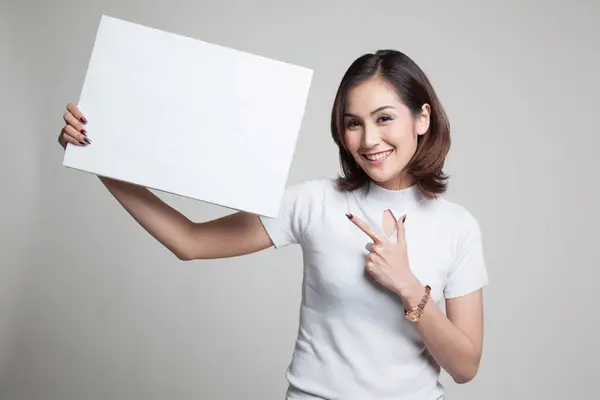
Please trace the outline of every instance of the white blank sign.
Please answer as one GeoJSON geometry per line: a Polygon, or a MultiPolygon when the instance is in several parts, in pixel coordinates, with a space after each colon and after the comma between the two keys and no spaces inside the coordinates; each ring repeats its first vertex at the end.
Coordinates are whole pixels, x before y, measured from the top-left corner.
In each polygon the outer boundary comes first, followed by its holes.
{"type": "Polygon", "coordinates": [[[303,117],[313,73],[311,69],[259,56],[106,16],[102,16],[78,104],[88,121],[86,128],[92,144],[85,147],[68,145],[62,165],[79,170],[145,186],[150,188],[268,217],[276,216],[285,187],[303,117]]]}

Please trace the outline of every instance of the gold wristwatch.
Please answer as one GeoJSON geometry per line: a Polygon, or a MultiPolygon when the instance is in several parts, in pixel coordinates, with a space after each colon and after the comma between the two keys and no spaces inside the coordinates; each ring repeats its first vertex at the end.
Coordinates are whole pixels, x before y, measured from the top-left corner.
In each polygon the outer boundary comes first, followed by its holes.
{"type": "Polygon", "coordinates": [[[419,304],[407,310],[405,307],[405,314],[406,318],[412,322],[416,322],[420,319],[422,315],[430,294],[431,288],[428,284],[425,287],[425,294],[419,304]]]}

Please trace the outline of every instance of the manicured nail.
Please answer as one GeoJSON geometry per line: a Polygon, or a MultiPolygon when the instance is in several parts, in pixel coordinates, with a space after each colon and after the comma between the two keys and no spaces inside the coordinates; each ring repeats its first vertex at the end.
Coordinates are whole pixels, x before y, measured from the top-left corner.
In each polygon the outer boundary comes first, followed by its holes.
{"type": "Polygon", "coordinates": [[[87,131],[85,129],[81,129],[81,131],[80,131],[83,135],[87,135],[87,131]]]}
{"type": "Polygon", "coordinates": [[[80,119],[81,122],[85,124],[87,123],[87,122],[86,118],[82,116],[80,119]]]}
{"type": "Polygon", "coordinates": [[[404,223],[406,219],[406,215],[405,214],[402,218],[402,222],[404,223]]]}
{"type": "Polygon", "coordinates": [[[347,218],[351,220],[353,217],[354,216],[350,213],[347,213],[345,214],[347,218]]]}
{"type": "Polygon", "coordinates": [[[82,140],[88,144],[91,144],[91,140],[86,137],[87,138],[85,138],[82,140]]]}

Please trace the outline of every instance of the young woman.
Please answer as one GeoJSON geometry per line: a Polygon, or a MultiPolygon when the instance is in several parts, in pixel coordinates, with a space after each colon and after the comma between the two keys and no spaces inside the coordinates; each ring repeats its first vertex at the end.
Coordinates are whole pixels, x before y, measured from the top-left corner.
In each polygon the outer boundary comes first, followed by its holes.
{"type": "MultiPolygon", "coordinates": [[[[331,128],[333,139],[338,146],[343,174],[337,179],[315,179],[287,188],[278,217],[273,219],[240,212],[216,220],[198,223],[193,222],[160,200],[145,188],[105,178],[99,178],[130,215],[147,231],[182,260],[211,259],[244,255],[274,246],[301,245],[304,257],[304,274],[299,332],[292,360],[286,375],[290,382],[287,399],[409,399],[430,400],[443,398],[444,390],[438,379],[441,367],[459,383],[469,382],[477,373],[482,351],[483,329],[482,288],[488,281],[478,222],[466,209],[441,197],[446,189],[447,177],[442,170],[450,144],[450,127],[443,108],[425,74],[410,58],[398,51],[386,50],[358,57],[344,75],[333,105],[331,128]],[[441,308],[442,298],[445,302],[445,314],[441,308]]],[[[90,145],[85,128],[86,118],[77,106],[69,104],[64,117],[66,124],[59,137],[60,145],[90,145]]]]}

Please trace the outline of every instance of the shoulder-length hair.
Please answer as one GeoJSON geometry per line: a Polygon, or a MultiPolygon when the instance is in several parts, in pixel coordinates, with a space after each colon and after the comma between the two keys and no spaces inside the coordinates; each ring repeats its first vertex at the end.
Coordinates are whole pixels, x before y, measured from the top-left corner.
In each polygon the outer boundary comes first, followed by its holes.
{"type": "Polygon", "coordinates": [[[426,197],[435,197],[446,191],[448,177],[443,171],[445,160],[450,148],[450,125],[446,114],[428,78],[418,65],[404,53],[394,50],[380,50],[373,54],[365,54],[354,61],[343,76],[334,101],[331,117],[331,134],[338,147],[342,173],[336,181],[341,190],[350,191],[363,187],[371,179],[356,162],[344,144],[344,116],[348,91],[356,85],[377,76],[381,77],[394,87],[399,97],[415,116],[421,113],[423,104],[430,105],[430,124],[427,132],[419,136],[415,153],[405,168],[405,172],[412,176],[416,185],[426,197]]]}

